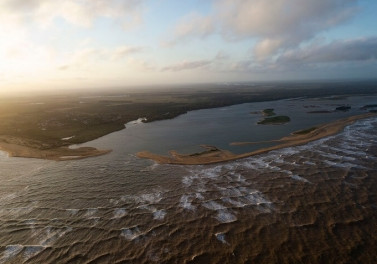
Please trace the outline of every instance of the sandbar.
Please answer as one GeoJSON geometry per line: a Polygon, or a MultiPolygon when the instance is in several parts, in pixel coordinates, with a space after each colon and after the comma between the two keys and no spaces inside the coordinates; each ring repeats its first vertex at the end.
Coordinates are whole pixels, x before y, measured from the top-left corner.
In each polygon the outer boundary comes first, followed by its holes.
{"type": "Polygon", "coordinates": [[[374,113],[366,113],[359,115],[353,116],[346,118],[337,120],[333,122],[317,126],[316,128],[304,134],[299,134],[294,132],[290,135],[276,140],[260,142],[234,142],[230,145],[239,145],[254,144],[272,142],[276,142],[281,143],[274,146],[264,148],[251,152],[240,154],[235,154],[227,150],[222,150],[212,146],[200,145],[207,150],[202,152],[191,154],[180,154],[175,151],[170,151],[170,156],[167,156],[155,154],[148,151],[143,151],[136,154],[140,158],[144,158],[153,160],[158,163],[163,164],[197,165],[211,164],[216,163],[230,161],[248,157],[283,148],[301,145],[326,137],[336,134],[343,130],[347,126],[358,120],[368,118],[377,115],[374,113]]]}
{"type": "Polygon", "coordinates": [[[112,151],[110,150],[99,150],[95,148],[91,147],[83,147],[75,149],[71,149],[65,146],[61,147],[45,149],[40,149],[35,147],[27,146],[28,144],[27,140],[15,137],[9,136],[0,136],[0,150],[7,152],[10,157],[36,158],[41,159],[53,160],[58,161],[74,160],[97,156],[106,154],[112,151]]]}

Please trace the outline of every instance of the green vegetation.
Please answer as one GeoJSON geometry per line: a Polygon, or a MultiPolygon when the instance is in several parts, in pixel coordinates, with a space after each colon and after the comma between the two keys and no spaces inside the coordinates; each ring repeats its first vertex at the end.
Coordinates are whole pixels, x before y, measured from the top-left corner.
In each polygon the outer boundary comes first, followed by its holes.
{"type": "Polygon", "coordinates": [[[264,109],[262,112],[264,116],[275,116],[276,115],[274,111],[274,109],[264,109]]]}
{"type": "Polygon", "coordinates": [[[290,117],[286,116],[274,116],[272,117],[264,118],[264,119],[258,122],[258,124],[264,124],[262,125],[273,124],[283,124],[289,122],[290,122],[290,117]]]}
{"type": "MultiPolygon", "coordinates": [[[[131,90],[86,90],[74,92],[70,91],[52,94],[36,94],[30,95],[24,94],[12,97],[0,97],[0,143],[5,142],[42,149],[48,149],[86,142],[124,128],[124,124],[142,117],[147,118],[146,122],[173,118],[192,110],[220,107],[250,102],[270,101],[303,96],[308,97],[328,96],[338,94],[375,94],[375,83],[346,83],[313,84],[305,83],[306,89],[302,89],[302,83],[275,84],[273,89],[267,84],[238,86],[220,85],[191,85],[177,89],[160,87],[152,89],[139,88],[131,90]]],[[[260,123],[286,123],[289,118],[283,118],[274,115],[272,119],[267,119],[260,123]]]]}
{"type": "Polygon", "coordinates": [[[313,127],[306,129],[297,131],[292,133],[294,135],[304,135],[309,133],[317,129],[317,127],[313,127]]]}

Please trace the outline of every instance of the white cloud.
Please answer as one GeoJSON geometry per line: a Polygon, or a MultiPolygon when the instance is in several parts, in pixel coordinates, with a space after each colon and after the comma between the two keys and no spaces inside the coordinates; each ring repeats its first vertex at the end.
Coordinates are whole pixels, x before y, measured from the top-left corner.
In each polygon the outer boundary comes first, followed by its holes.
{"type": "Polygon", "coordinates": [[[204,38],[210,34],[215,30],[214,24],[211,17],[207,17],[197,13],[192,13],[183,18],[174,28],[173,37],[166,43],[169,45],[174,45],[178,43],[186,40],[190,38],[195,37],[204,38]]]}
{"type": "Polygon", "coordinates": [[[318,44],[299,49],[291,50],[287,51],[278,58],[278,63],[290,64],[295,63],[303,64],[304,63],[329,63],[333,62],[358,61],[377,60],[377,37],[371,37],[369,38],[363,38],[347,40],[339,40],[326,44],[318,45],[318,44]]]}
{"type": "Polygon", "coordinates": [[[176,28],[174,43],[181,40],[185,40],[190,37],[204,37],[214,33],[218,33],[228,40],[251,39],[258,41],[254,49],[255,58],[262,59],[298,45],[313,38],[319,33],[344,22],[356,13],[358,0],[243,0],[219,0],[213,2],[213,8],[211,12],[208,16],[193,16],[182,21],[176,28]]]}
{"type": "Polygon", "coordinates": [[[116,20],[125,27],[139,24],[141,21],[142,6],[143,0],[66,0],[62,1],[40,0],[2,0],[0,3],[0,22],[23,24],[27,23],[34,22],[41,26],[47,26],[52,24],[55,18],[62,18],[67,22],[76,26],[89,27],[99,17],[107,17],[116,20]]]}
{"type": "Polygon", "coordinates": [[[81,48],[70,54],[66,54],[66,60],[57,67],[60,70],[76,69],[91,68],[96,65],[104,63],[112,62],[113,64],[120,63],[128,63],[132,65],[136,66],[140,69],[149,70],[153,68],[147,64],[149,63],[135,58],[129,57],[133,54],[142,52],[147,48],[139,46],[120,46],[112,48],[81,48]]]}
{"type": "Polygon", "coordinates": [[[196,61],[183,61],[183,62],[167,66],[162,69],[162,71],[172,71],[176,72],[179,71],[190,70],[194,69],[201,68],[208,65],[212,63],[212,60],[198,60],[196,61]]]}
{"type": "Polygon", "coordinates": [[[115,48],[115,50],[113,52],[112,58],[116,60],[117,59],[121,59],[131,54],[138,53],[145,51],[146,48],[145,47],[137,46],[122,46],[115,48]]]}

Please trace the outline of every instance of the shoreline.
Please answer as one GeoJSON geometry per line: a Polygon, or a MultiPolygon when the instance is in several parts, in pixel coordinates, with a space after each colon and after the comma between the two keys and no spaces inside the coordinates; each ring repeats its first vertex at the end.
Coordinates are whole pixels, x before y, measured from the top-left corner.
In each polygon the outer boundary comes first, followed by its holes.
{"type": "Polygon", "coordinates": [[[153,160],[160,164],[194,165],[200,165],[211,164],[236,160],[248,157],[265,153],[274,150],[301,145],[326,137],[337,134],[347,126],[353,124],[355,121],[375,116],[377,116],[375,113],[367,113],[338,120],[318,126],[313,130],[305,134],[294,134],[294,132],[290,135],[276,140],[257,142],[234,142],[229,145],[242,145],[263,143],[272,142],[280,142],[282,143],[271,147],[262,148],[255,151],[239,154],[235,154],[227,150],[222,150],[213,146],[201,145],[206,150],[202,152],[191,154],[180,154],[173,150],[169,152],[171,156],[167,156],[155,154],[148,151],[142,151],[137,153],[137,157],[153,160]]]}
{"type": "MultiPolygon", "coordinates": [[[[159,155],[148,151],[142,151],[135,154],[140,158],[151,159],[158,163],[163,164],[192,165],[200,165],[217,163],[236,160],[265,153],[273,150],[300,145],[325,137],[333,135],[341,131],[345,126],[349,125],[358,120],[363,119],[377,115],[376,113],[367,113],[359,115],[353,116],[318,126],[316,129],[305,134],[294,134],[295,132],[288,136],[276,140],[253,142],[233,142],[229,145],[240,145],[259,144],[276,142],[281,143],[271,147],[263,148],[254,151],[241,154],[235,154],[227,150],[218,149],[215,146],[201,145],[205,150],[202,152],[190,154],[181,154],[173,150],[169,152],[170,156],[159,155]]],[[[45,149],[41,149],[37,147],[33,147],[35,142],[20,138],[2,135],[0,138],[0,150],[6,152],[10,157],[33,158],[58,161],[76,160],[104,155],[109,153],[113,150],[100,150],[93,147],[81,147],[76,149],[72,149],[67,146],[45,149]]]]}
{"type": "Polygon", "coordinates": [[[30,147],[25,145],[26,140],[21,139],[9,136],[0,136],[0,150],[7,153],[9,157],[32,158],[59,161],[75,160],[98,156],[108,154],[113,150],[101,150],[91,147],[83,147],[75,149],[71,149],[67,146],[48,149],[41,149],[30,147]]]}

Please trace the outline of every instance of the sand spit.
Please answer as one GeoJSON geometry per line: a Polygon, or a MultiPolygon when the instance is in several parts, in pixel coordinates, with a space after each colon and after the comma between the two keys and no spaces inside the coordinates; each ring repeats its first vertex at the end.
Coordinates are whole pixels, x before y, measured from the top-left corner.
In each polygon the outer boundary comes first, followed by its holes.
{"type": "MultiPolygon", "coordinates": [[[[317,128],[305,134],[298,134],[292,133],[290,136],[284,137],[278,140],[268,141],[271,142],[279,142],[280,144],[271,147],[259,149],[255,151],[242,154],[235,154],[229,151],[219,149],[213,146],[202,145],[206,150],[202,152],[186,155],[177,153],[176,151],[170,151],[170,156],[165,156],[152,153],[148,151],[144,151],[137,153],[137,157],[151,159],[159,163],[164,164],[198,165],[203,164],[209,164],[234,160],[243,158],[264,153],[272,150],[306,144],[306,143],[317,140],[321,138],[336,134],[342,130],[348,125],[349,125],[360,119],[363,119],[377,115],[373,113],[367,113],[342,119],[329,123],[318,126],[317,128]]],[[[265,142],[234,142],[230,145],[243,145],[248,144],[267,143],[265,142]]]]}
{"type": "Polygon", "coordinates": [[[61,147],[49,149],[40,149],[37,147],[31,147],[27,146],[27,140],[22,139],[10,136],[0,136],[0,150],[4,151],[8,153],[10,157],[15,157],[34,158],[52,160],[58,161],[69,160],[73,160],[86,158],[96,156],[103,155],[112,151],[110,150],[99,150],[95,148],[91,147],[83,147],[75,149],[71,149],[67,147],[61,147]]]}

